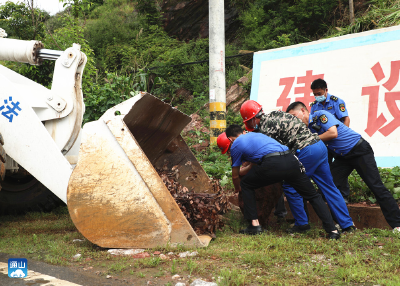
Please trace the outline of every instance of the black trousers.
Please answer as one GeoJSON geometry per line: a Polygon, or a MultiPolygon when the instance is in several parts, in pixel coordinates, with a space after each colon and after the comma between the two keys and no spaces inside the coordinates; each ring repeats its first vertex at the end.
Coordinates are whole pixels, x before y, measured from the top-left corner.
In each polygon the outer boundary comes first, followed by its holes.
{"type": "Polygon", "coordinates": [[[331,166],[331,170],[334,182],[337,187],[341,192],[343,196],[348,177],[354,169],[355,169],[375,196],[378,204],[380,205],[382,212],[389,225],[393,228],[400,226],[400,212],[399,207],[392,195],[383,184],[378,170],[373,151],[369,143],[364,140],[361,144],[353,148],[349,153],[342,157],[337,156],[331,166]]]}
{"type": "MultiPolygon", "coordinates": [[[[346,183],[346,185],[341,187],[343,191],[341,191],[342,195],[346,200],[350,194],[350,187],[347,178],[346,183]]],[[[334,156],[332,152],[330,151],[328,151],[328,162],[331,169],[332,167],[332,165],[334,156]]]]}
{"type": "Polygon", "coordinates": [[[279,182],[284,180],[292,186],[304,199],[308,200],[321,220],[324,228],[326,232],[330,232],[336,230],[333,220],[328,208],[324,202],[320,194],[317,193],[310,180],[305,173],[302,173],[299,166],[299,162],[294,155],[290,154],[270,157],[263,159],[261,165],[253,166],[249,172],[241,180],[241,188],[244,204],[245,218],[249,220],[254,220],[258,219],[256,205],[255,192],[254,190],[260,187],[279,182]]]}
{"type": "Polygon", "coordinates": [[[286,216],[287,215],[287,211],[284,202],[284,194],[282,194],[280,198],[275,207],[274,215],[278,217],[282,217],[282,218],[286,216]]]}

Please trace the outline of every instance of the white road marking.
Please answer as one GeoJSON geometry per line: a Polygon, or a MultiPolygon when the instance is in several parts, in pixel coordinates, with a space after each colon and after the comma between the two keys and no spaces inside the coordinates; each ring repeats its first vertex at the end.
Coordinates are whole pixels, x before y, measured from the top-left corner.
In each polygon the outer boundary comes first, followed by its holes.
{"type": "MultiPolygon", "coordinates": [[[[27,282],[31,282],[31,283],[36,281],[40,283],[41,286],[81,286],[83,285],[73,283],[68,281],[59,279],[51,276],[42,274],[28,269],[28,276],[25,278],[9,278],[12,279],[19,279],[27,282]]],[[[8,264],[6,263],[0,262],[0,273],[2,273],[8,275],[8,264]]]]}

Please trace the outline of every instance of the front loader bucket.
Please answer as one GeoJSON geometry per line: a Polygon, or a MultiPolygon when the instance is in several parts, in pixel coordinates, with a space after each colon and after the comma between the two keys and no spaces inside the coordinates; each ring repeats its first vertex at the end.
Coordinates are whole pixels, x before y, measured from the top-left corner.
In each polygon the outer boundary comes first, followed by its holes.
{"type": "Polygon", "coordinates": [[[160,246],[183,244],[187,246],[208,246],[210,237],[197,236],[166,187],[153,166],[160,158],[164,163],[182,166],[180,173],[186,183],[184,186],[194,185],[192,180],[186,178],[195,176],[208,184],[196,187],[199,192],[211,190],[207,176],[179,134],[190,120],[188,116],[148,94],[133,97],[109,110],[97,121],[89,123],[84,126],[78,162],[71,176],[68,187],[67,200],[68,208],[72,219],[79,231],[91,242],[106,248],[149,248],[160,246]],[[174,151],[186,153],[173,156],[174,151]],[[123,115],[116,116],[116,110],[123,115]]]}
{"type": "Polygon", "coordinates": [[[131,110],[124,118],[125,123],[150,161],[156,168],[160,169],[165,165],[169,169],[177,165],[181,175],[176,180],[182,185],[196,193],[207,193],[212,192],[211,181],[183,139],[180,134],[183,129],[191,120],[191,118],[169,105],[146,93],[142,98],[135,103],[131,110]]]}

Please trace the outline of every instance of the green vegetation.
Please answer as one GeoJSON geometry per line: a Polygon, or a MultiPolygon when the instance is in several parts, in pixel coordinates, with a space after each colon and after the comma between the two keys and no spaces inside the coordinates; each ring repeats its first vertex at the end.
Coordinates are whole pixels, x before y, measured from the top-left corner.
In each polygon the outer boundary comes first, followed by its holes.
{"type": "Polygon", "coordinates": [[[32,9],[24,4],[20,2],[21,3],[6,2],[5,4],[0,6],[0,27],[4,29],[7,33],[9,37],[12,37],[22,39],[31,40],[45,36],[45,22],[51,17],[48,13],[39,9],[32,9]]]}
{"type": "MultiPolygon", "coordinates": [[[[368,201],[375,204],[376,200],[375,197],[357,173],[354,170],[349,178],[349,182],[351,193],[349,197],[350,202],[355,202],[368,201]]],[[[396,200],[400,200],[400,167],[395,167],[391,169],[387,168],[378,168],[379,170],[382,181],[387,189],[391,192],[393,196],[396,200]]]]}
{"type": "Polygon", "coordinates": [[[395,0],[375,0],[371,1],[368,1],[368,8],[357,13],[357,16],[353,25],[346,25],[342,23],[338,26],[333,26],[329,27],[329,31],[327,35],[331,37],[334,37],[352,33],[356,33],[370,30],[378,28],[382,28],[387,27],[398,25],[400,22],[400,13],[399,11],[400,5],[399,1],[395,0]]]}
{"type": "Polygon", "coordinates": [[[316,40],[325,34],[329,27],[328,23],[332,22],[335,16],[334,9],[337,8],[340,1],[324,0],[307,0],[291,1],[269,0],[260,0],[256,1],[252,1],[247,9],[241,13],[240,18],[243,25],[242,37],[244,48],[254,50],[263,50],[285,46],[316,40]]]}
{"type": "MultiPolygon", "coordinates": [[[[229,190],[233,189],[233,186],[231,178],[231,160],[226,154],[222,154],[217,146],[211,146],[207,148],[202,148],[198,149],[193,147],[209,140],[209,134],[196,129],[190,131],[184,136],[187,143],[207,174],[211,177],[220,180],[220,184],[229,190]]],[[[200,108],[200,110],[195,110],[196,106],[202,106],[209,100],[204,97],[198,97],[198,100],[202,102],[201,105],[193,105],[193,111],[196,111],[203,120],[203,125],[205,128],[209,128],[209,116],[208,111],[204,108],[200,108]]],[[[236,113],[229,109],[227,110],[227,125],[234,124],[242,125],[243,123],[240,113],[236,113]]],[[[192,107],[191,103],[186,106],[188,107],[192,107]]]]}
{"type": "Polygon", "coordinates": [[[3,216],[0,231],[0,248],[2,252],[46,262],[55,265],[72,266],[88,273],[96,274],[105,279],[107,275],[120,279],[125,279],[134,284],[151,281],[165,285],[173,282],[171,276],[177,274],[187,283],[198,278],[218,281],[218,285],[343,285],[351,284],[358,285],[398,285],[400,281],[400,261],[397,256],[400,245],[400,237],[388,230],[368,229],[344,236],[338,241],[328,241],[323,230],[315,227],[307,234],[289,235],[282,231],[290,225],[286,224],[271,227],[267,233],[259,236],[248,236],[236,234],[238,230],[243,227],[243,219],[241,213],[233,212],[226,214],[228,224],[224,231],[217,233],[216,237],[207,248],[196,249],[199,255],[188,258],[179,258],[178,253],[190,250],[180,246],[176,248],[156,248],[168,258],[163,260],[155,250],[146,250],[150,257],[144,258],[134,258],[130,256],[113,256],[103,249],[85,240],[74,226],[65,207],[50,213],[30,213],[24,216],[3,216]],[[72,258],[79,253],[82,257],[72,258]]]}

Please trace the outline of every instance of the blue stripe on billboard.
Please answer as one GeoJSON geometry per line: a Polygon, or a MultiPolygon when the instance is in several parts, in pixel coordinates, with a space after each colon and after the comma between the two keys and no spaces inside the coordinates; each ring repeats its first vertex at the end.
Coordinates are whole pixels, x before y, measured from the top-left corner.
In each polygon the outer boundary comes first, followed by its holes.
{"type": "Polygon", "coordinates": [[[400,157],[375,157],[376,162],[378,167],[393,167],[400,166],[400,157]]]}

